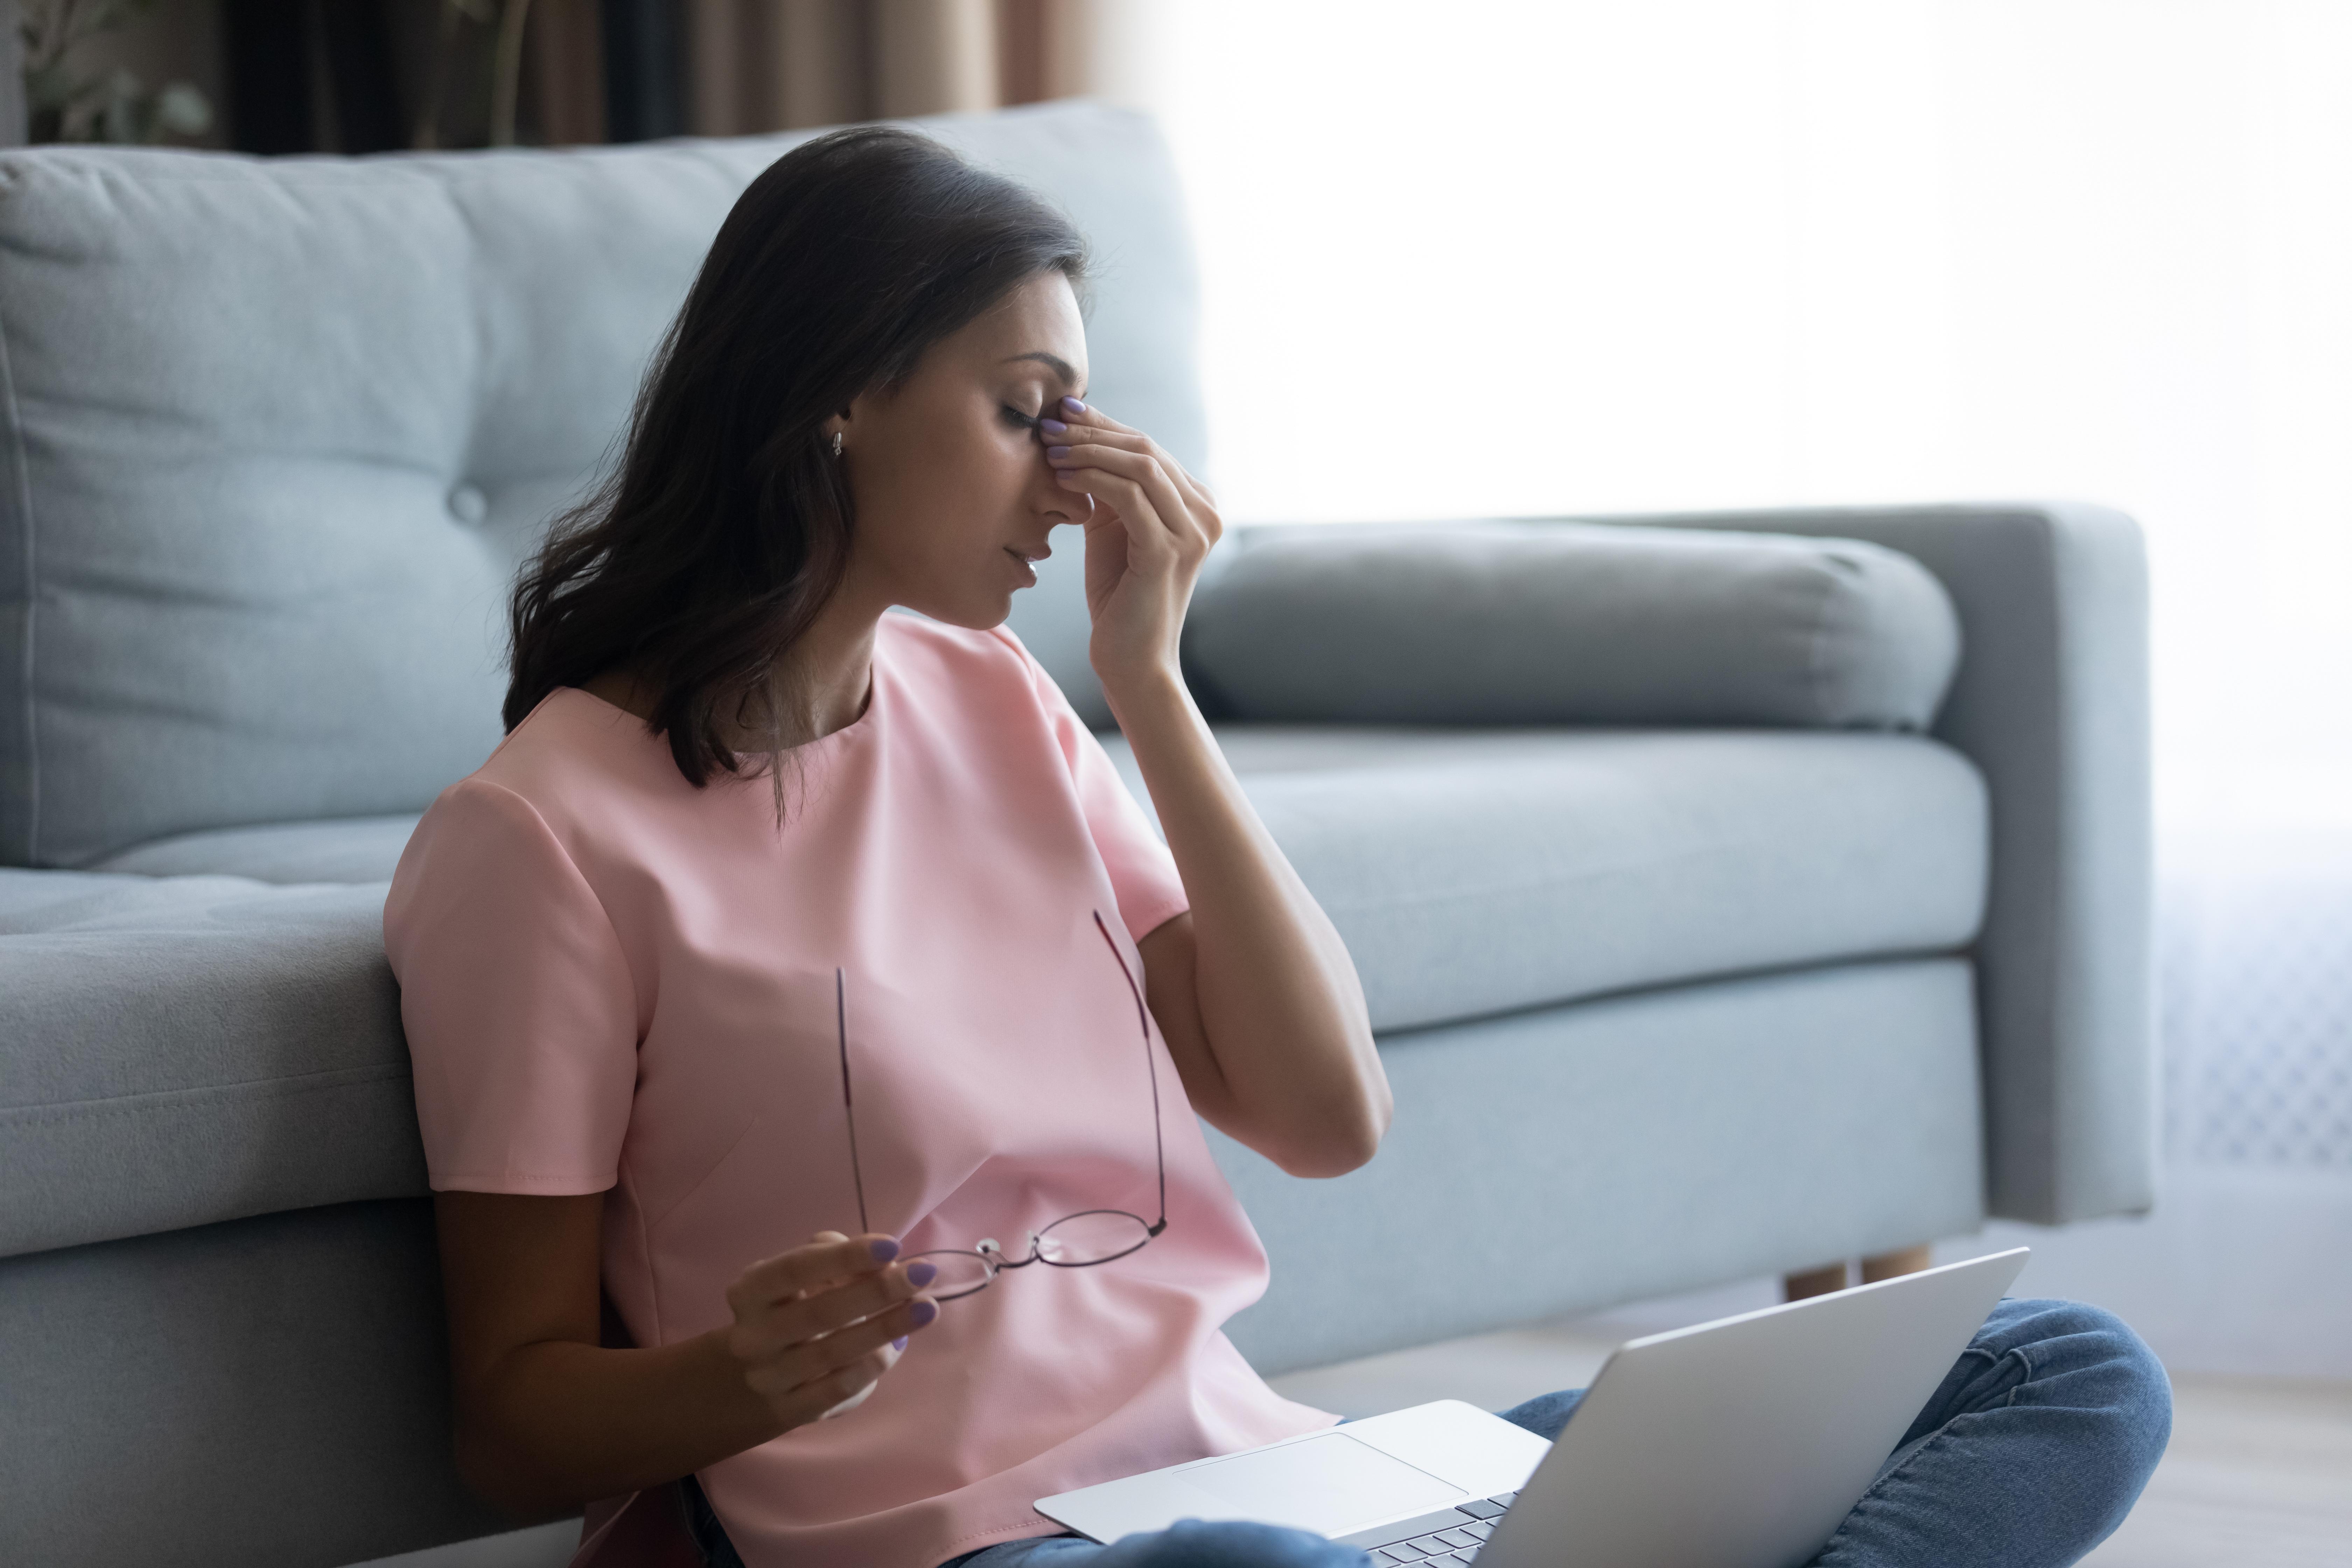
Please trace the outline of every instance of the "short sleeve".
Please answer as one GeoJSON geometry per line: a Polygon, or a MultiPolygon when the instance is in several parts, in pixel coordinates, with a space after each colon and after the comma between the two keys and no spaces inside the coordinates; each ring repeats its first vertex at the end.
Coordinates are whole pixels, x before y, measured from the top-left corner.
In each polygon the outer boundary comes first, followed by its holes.
{"type": "Polygon", "coordinates": [[[539,814],[520,795],[478,778],[451,786],[425,815],[397,868],[384,915],[386,952],[399,984],[420,1125],[434,1189],[556,1195],[598,1193],[614,1184],[635,1090],[637,1029],[634,987],[617,939],[600,901],[539,814]]]}
{"type": "Polygon", "coordinates": [[[1108,873],[1123,922],[1137,942],[1189,908],[1189,900],[1172,857],[1128,787],[1102,744],[1076,712],[1054,679],[1007,630],[997,632],[1020,653],[1050,721],[1070,771],[1088,829],[1108,873]]]}

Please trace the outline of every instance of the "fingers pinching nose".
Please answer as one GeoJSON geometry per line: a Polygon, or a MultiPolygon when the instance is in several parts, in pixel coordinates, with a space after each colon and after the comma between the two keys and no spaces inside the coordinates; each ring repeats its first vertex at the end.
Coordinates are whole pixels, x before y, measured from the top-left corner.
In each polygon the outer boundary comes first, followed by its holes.
{"type": "Polygon", "coordinates": [[[1062,421],[1049,417],[1041,417],[1038,421],[1038,428],[1049,437],[1058,437],[1066,435],[1070,426],[1062,421]]]}
{"type": "Polygon", "coordinates": [[[1082,415],[1088,411],[1087,405],[1075,397],[1066,395],[1061,400],[1062,405],[1070,414],[1082,415]]]}

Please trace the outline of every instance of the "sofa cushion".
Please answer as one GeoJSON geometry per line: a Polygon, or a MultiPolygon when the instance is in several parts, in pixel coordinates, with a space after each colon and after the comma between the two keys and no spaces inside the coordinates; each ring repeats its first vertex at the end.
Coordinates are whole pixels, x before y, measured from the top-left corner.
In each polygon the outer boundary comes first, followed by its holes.
{"type": "Polygon", "coordinates": [[[1927,730],[1952,679],[1961,652],[1958,618],[1942,584],[1915,560],[1880,545],[1849,540],[1559,521],[1349,529],[1255,529],[1236,536],[1189,619],[1184,646],[1189,667],[1222,714],[1241,721],[1466,724],[1607,723],[1927,730]]]}
{"type": "MultiPolygon", "coordinates": [[[[1489,731],[1220,725],[1216,733],[1258,813],[1344,938],[1362,979],[1376,1028],[1391,1031],[1706,977],[1874,956],[1952,952],[1975,937],[1987,895],[1988,825],[1983,782],[1969,761],[1937,742],[1911,736],[1825,732],[1489,731]]],[[[1143,795],[1125,744],[1110,737],[1114,756],[1143,795]]]]}
{"type": "MultiPolygon", "coordinates": [[[[1958,753],[1919,738],[1818,732],[1484,731],[1233,725],[1218,732],[1258,810],[1346,939],[1383,1033],[1705,977],[1960,947],[1974,934],[1985,890],[1985,818],[1980,782],[1958,753]]],[[[193,836],[121,858],[190,868],[372,873],[366,883],[283,887],[246,876],[0,872],[0,1256],[286,1209],[425,1191],[396,990],[382,952],[383,885],[406,837],[405,818],[193,836]]],[[[1131,758],[1116,734],[1107,741],[1140,796],[1131,758]]]]}
{"type": "Polygon", "coordinates": [[[1303,1184],[1213,1131],[1210,1144],[1277,1264],[1266,1297],[1228,1323],[1231,1340],[1263,1372],[1310,1366],[1899,1247],[1975,1230],[1983,1218],[1983,1127],[1970,963],[1958,958],[1867,962],[1680,987],[1392,1037],[1382,1047],[1398,1110],[1377,1159],[1336,1181],[1303,1184]],[[1402,1242],[1412,1266],[1393,1266],[1402,1242]]]}
{"type": "Polygon", "coordinates": [[[389,880],[421,814],[408,813],[392,816],[295,823],[205,831],[156,840],[98,861],[92,870],[160,877],[228,875],[275,884],[371,882],[389,880]]]}
{"type": "MultiPolygon", "coordinates": [[[[499,740],[504,595],[516,561],[597,467],[626,414],[645,361],[739,191],[802,134],[562,152],[274,160],[146,150],[47,148],[0,153],[0,864],[80,867],[162,836],[247,824],[419,811],[499,740]]],[[[1069,104],[926,122],[926,129],[1027,181],[1068,210],[1102,255],[1088,327],[1095,398],[1197,463],[1202,427],[1191,349],[1195,291],[1173,167],[1148,119],[1104,105],[1069,104]]],[[[1045,597],[1027,595],[1016,626],[1094,718],[1108,718],[1087,667],[1082,586],[1066,553],[1045,597]]]]}
{"type": "Polygon", "coordinates": [[[283,888],[226,877],[168,879],[0,870],[0,1255],[34,1251],[333,1202],[423,1193],[425,1175],[395,987],[382,952],[383,884],[283,888]]]}

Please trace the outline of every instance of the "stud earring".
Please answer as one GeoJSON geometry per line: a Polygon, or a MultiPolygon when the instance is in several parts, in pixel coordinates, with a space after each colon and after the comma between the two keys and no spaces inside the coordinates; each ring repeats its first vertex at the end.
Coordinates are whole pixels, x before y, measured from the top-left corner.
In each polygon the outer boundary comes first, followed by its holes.
{"type": "Polygon", "coordinates": [[[844,449],[844,434],[837,430],[833,437],[831,447],[832,455],[836,458],[840,458],[844,449]]]}

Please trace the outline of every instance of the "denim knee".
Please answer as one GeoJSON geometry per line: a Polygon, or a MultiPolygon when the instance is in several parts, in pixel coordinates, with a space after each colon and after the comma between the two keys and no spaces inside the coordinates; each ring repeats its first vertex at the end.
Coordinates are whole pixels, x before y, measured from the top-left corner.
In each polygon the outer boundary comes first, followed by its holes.
{"type": "Polygon", "coordinates": [[[1183,1520],[1165,1531],[1128,1536],[1105,1548],[1087,1568],[1364,1568],[1370,1560],[1363,1552],[1305,1531],[1247,1522],[1183,1520]]]}
{"type": "Polygon", "coordinates": [[[1497,1413],[1499,1417],[1548,1440],[1557,1440],[1583,1397],[1585,1390],[1557,1391],[1528,1400],[1511,1409],[1497,1413]]]}
{"type": "Polygon", "coordinates": [[[2030,1389],[2020,1388],[2016,1400],[2089,1417],[2105,1437],[2118,1465],[2146,1478],[2164,1453],[2170,1434],[2172,1401],[2169,1379],[2158,1357],[2126,1322],[2102,1308],[2063,1300],[2014,1299],[2000,1302],[1970,1348],[1984,1354],[2017,1356],[2025,1364],[2030,1389]]]}

